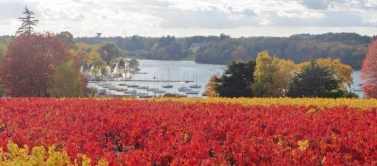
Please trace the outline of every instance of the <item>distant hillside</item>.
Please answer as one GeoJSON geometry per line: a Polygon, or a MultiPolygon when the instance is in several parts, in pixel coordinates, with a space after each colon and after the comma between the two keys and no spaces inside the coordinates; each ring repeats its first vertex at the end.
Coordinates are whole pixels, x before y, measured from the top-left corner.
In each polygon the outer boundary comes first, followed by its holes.
{"type": "Polygon", "coordinates": [[[181,60],[193,54],[196,55],[195,61],[201,63],[225,64],[233,60],[240,60],[255,59],[258,53],[264,50],[268,50],[270,54],[280,58],[293,60],[296,63],[298,63],[312,59],[329,57],[341,59],[341,62],[352,66],[355,71],[361,68],[362,61],[365,57],[367,47],[371,42],[373,37],[364,36],[354,33],[327,33],[318,35],[304,34],[299,34],[288,37],[252,37],[232,38],[223,34],[219,36],[197,36],[181,38],[175,38],[174,36],[154,37],[144,37],[140,36],[124,37],[84,37],[76,38],[75,41],[90,44],[99,44],[106,41],[114,42],[118,47],[125,51],[127,57],[133,56],[140,58],[162,60],[181,60]],[[190,46],[197,46],[195,48],[190,46]]]}
{"type": "Polygon", "coordinates": [[[10,41],[13,37],[14,36],[10,36],[8,35],[6,36],[0,36],[0,44],[4,45],[8,45],[10,41]]]}

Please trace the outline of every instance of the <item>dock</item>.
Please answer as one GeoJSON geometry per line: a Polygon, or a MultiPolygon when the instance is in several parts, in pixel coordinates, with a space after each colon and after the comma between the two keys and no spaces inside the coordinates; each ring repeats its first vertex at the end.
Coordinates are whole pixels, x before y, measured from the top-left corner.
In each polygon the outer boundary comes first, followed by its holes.
{"type": "Polygon", "coordinates": [[[173,82],[188,83],[193,82],[195,81],[183,80],[124,80],[127,82],[173,82]]]}
{"type": "Polygon", "coordinates": [[[131,79],[129,80],[110,80],[96,81],[99,82],[117,82],[121,81],[130,82],[152,82],[150,83],[157,82],[155,83],[160,82],[170,82],[174,83],[172,82],[179,83],[190,83],[195,81],[187,80],[137,80],[131,79]]]}

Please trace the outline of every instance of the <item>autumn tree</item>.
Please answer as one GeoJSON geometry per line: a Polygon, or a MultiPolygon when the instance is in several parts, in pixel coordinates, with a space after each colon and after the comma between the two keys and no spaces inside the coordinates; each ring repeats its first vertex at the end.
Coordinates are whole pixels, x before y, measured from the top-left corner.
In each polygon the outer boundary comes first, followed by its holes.
{"type": "Polygon", "coordinates": [[[339,97],[343,97],[344,95],[343,91],[339,88],[338,80],[334,76],[333,72],[327,67],[324,67],[317,64],[316,61],[312,60],[309,65],[304,67],[301,73],[299,73],[293,78],[291,84],[290,82],[289,88],[286,94],[289,97],[335,97],[333,98],[339,97]]]}
{"type": "Polygon", "coordinates": [[[243,61],[245,58],[247,54],[247,53],[243,46],[238,46],[231,54],[231,58],[232,56],[233,60],[238,61],[243,61]]]}
{"type": "MultiPolygon", "coordinates": [[[[344,64],[340,62],[340,59],[333,59],[329,57],[330,58],[320,58],[316,60],[318,65],[322,66],[323,67],[328,67],[333,73],[336,79],[338,79],[339,83],[339,87],[343,89],[343,90],[347,90],[347,88],[350,88],[352,83],[353,83],[353,77],[352,79],[353,70],[351,66],[344,64]]],[[[301,72],[301,68],[302,70],[303,66],[306,66],[310,64],[310,62],[304,62],[298,65],[299,67],[297,72],[301,72]]]]}
{"type": "Polygon", "coordinates": [[[133,68],[134,69],[139,67],[139,61],[134,57],[133,56],[129,62],[130,68],[133,68]]]}
{"type": "Polygon", "coordinates": [[[269,94],[273,97],[280,97],[284,95],[286,90],[287,90],[290,82],[294,76],[294,70],[296,65],[293,61],[281,59],[274,57],[271,64],[275,65],[276,69],[272,74],[271,76],[272,84],[270,85],[269,94]]]}
{"type": "Polygon", "coordinates": [[[48,89],[53,86],[53,81],[52,76],[54,73],[57,66],[63,62],[68,60],[72,57],[68,49],[55,34],[47,33],[39,34],[23,35],[15,39],[8,47],[7,53],[3,60],[3,64],[0,68],[0,77],[1,75],[0,84],[6,93],[7,94],[13,97],[28,97],[32,96],[39,97],[49,97],[48,89]]]}
{"type": "Polygon", "coordinates": [[[34,19],[36,18],[31,16],[34,15],[34,12],[30,11],[27,7],[25,7],[25,11],[22,13],[26,15],[27,16],[23,17],[17,18],[22,21],[22,24],[20,28],[16,31],[16,35],[30,35],[32,34],[34,29],[33,26],[36,26],[38,22],[38,20],[34,19]]]}
{"type": "Polygon", "coordinates": [[[216,82],[215,83],[216,78],[219,78],[220,76],[219,74],[215,74],[211,76],[208,83],[206,85],[204,94],[206,95],[204,96],[211,97],[217,97],[220,95],[216,92],[215,88],[216,82]]]}
{"type": "Polygon", "coordinates": [[[86,70],[90,68],[86,67],[86,63],[88,63],[92,65],[89,67],[93,67],[93,73],[97,74],[100,72],[101,68],[106,66],[106,62],[102,59],[100,53],[99,55],[99,50],[100,46],[98,45],[89,45],[82,43],[77,43],[77,49],[75,49],[74,54],[75,55],[78,57],[84,66],[84,70],[86,70]]]}
{"type": "Polygon", "coordinates": [[[364,98],[377,98],[377,64],[376,66],[377,58],[377,41],[376,39],[369,45],[368,50],[361,69],[361,74],[360,76],[363,82],[360,86],[362,87],[363,93],[364,98]]]}
{"type": "Polygon", "coordinates": [[[276,65],[272,64],[272,59],[269,55],[267,51],[263,51],[257,54],[255,70],[253,74],[254,78],[255,81],[251,87],[255,96],[258,97],[266,97],[271,96],[270,91],[271,91],[271,87],[273,83],[272,78],[272,73],[274,73],[276,69],[276,65]]]}
{"type": "Polygon", "coordinates": [[[351,66],[341,63],[340,59],[334,59],[330,58],[322,59],[324,58],[319,58],[318,60],[317,58],[317,63],[321,66],[328,66],[330,70],[334,71],[335,79],[336,77],[339,81],[339,86],[344,90],[351,87],[353,80],[352,75],[354,71],[353,70],[351,66]]]}
{"type": "Polygon", "coordinates": [[[77,48],[74,52],[73,50],[73,55],[77,57],[79,59],[80,65],[84,66],[83,67],[83,69],[84,71],[88,69],[87,63],[88,61],[88,53],[82,50],[78,49],[77,48]]]}
{"type": "Polygon", "coordinates": [[[227,69],[224,72],[221,77],[217,78],[215,78],[215,90],[219,95],[221,97],[253,97],[253,92],[250,86],[254,83],[254,79],[253,75],[255,66],[255,61],[251,60],[250,60],[246,62],[238,62],[232,61],[227,65],[227,69]]]}
{"type": "Polygon", "coordinates": [[[61,64],[57,66],[55,73],[53,75],[53,81],[54,83],[52,87],[49,91],[51,96],[56,97],[85,97],[85,87],[83,83],[85,82],[84,78],[80,73],[78,69],[78,63],[76,63],[76,65],[74,60],[69,60],[69,61],[61,63],[61,64]]]}
{"type": "Polygon", "coordinates": [[[261,51],[257,56],[256,63],[256,67],[254,73],[254,78],[255,82],[252,86],[253,91],[255,96],[262,97],[279,97],[283,96],[290,82],[294,75],[295,65],[293,61],[280,59],[276,57],[271,58],[267,51],[261,51]]]}
{"type": "Polygon", "coordinates": [[[62,31],[64,32],[60,32],[58,35],[63,43],[65,43],[68,47],[72,49],[76,49],[77,47],[72,34],[68,31],[62,31]]]}
{"type": "Polygon", "coordinates": [[[108,64],[115,58],[124,56],[124,55],[123,51],[118,48],[114,43],[109,42],[105,42],[101,44],[98,51],[102,59],[108,64]]]}

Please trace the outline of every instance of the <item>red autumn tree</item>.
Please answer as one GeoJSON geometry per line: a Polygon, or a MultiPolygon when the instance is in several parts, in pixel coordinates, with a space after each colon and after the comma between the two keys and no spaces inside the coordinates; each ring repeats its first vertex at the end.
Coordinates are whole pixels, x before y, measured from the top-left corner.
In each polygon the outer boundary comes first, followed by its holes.
{"type": "Polygon", "coordinates": [[[377,58],[377,40],[375,40],[369,45],[368,50],[361,69],[361,74],[360,76],[363,82],[361,85],[360,85],[363,91],[364,98],[377,98],[377,64],[376,66],[377,58]]]}
{"type": "Polygon", "coordinates": [[[24,35],[16,38],[8,47],[7,53],[2,62],[4,64],[0,68],[0,85],[4,88],[5,93],[13,97],[29,97],[33,96],[38,97],[49,97],[48,89],[52,87],[53,83],[52,75],[54,74],[56,68],[59,64],[72,58],[68,48],[66,46],[57,35],[49,33],[44,33],[42,34],[38,34],[24,35]]]}
{"type": "Polygon", "coordinates": [[[215,85],[216,85],[215,79],[220,77],[220,76],[217,72],[217,74],[212,75],[207,85],[206,86],[204,94],[208,97],[217,97],[219,96],[215,89],[215,85]]]}

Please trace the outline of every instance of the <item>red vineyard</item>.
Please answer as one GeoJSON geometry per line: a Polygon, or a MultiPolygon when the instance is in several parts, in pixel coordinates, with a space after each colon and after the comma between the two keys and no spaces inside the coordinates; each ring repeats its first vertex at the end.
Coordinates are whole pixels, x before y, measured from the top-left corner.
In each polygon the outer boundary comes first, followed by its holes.
{"type": "Polygon", "coordinates": [[[56,145],[58,151],[66,151],[72,159],[78,158],[77,153],[84,153],[91,159],[93,164],[102,159],[109,161],[109,165],[377,165],[377,109],[362,110],[345,106],[321,109],[315,106],[272,106],[244,106],[240,104],[220,103],[187,103],[172,101],[158,101],[138,100],[126,101],[119,99],[104,100],[86,99],[62,99],[64,100],[31,98],[29,99],[0,99],[0,147],[6,151],[8,142],[16,143],[20,147],[26,144],[30,147],[56,145]]]}

